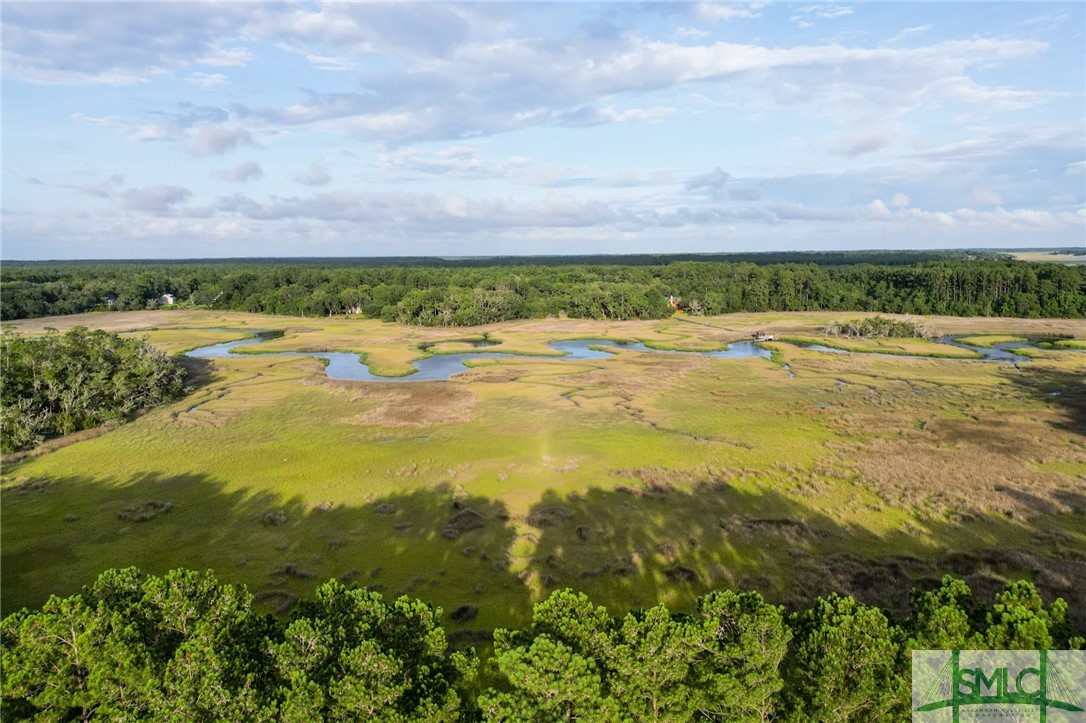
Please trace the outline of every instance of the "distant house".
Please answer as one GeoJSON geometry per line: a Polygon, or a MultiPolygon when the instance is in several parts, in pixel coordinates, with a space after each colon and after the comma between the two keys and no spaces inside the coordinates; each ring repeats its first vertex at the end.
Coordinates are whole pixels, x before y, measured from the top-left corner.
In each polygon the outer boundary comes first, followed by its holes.
{"type": "Polygon", "coordinates": [[[681,302],[681,298],[670,295],[667,300],[669,306],[677,311],[682,311],[681,302]]]}
{"type": "Polygon", "coordinates": [[[756,342],[772,341],[775,339],[775,335],[767,333],[763,331],[759,331],[754,334],[754,338],[756,342]]]}
{"type": "Polygon", "coordinates": [[[175,295],[167,293],[159,297],[156,301],[158,305],[175,305],[175,295]]]}
{"type": "Polygon", "coordinates": [[[116,305],[118,297],[112,293],[108,293],[104,298],[105,303],[108,308],[112,308],[116,305]]]}

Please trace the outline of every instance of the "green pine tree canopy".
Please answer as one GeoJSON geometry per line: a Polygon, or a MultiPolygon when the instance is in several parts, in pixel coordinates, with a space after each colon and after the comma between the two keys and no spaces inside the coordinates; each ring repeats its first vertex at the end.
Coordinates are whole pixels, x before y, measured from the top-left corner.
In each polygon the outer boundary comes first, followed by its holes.
{"type": "Polygon", "coordinates": [[[1029,581],[1009,582],[990,607],[977,602],[964,582],[947,575],[938,585],[913,589],[910,614],[902,619],[834,594],[790,615],[753,592],[717,591],[701,598],[693,612],[672,611],[661,605],[616,616],[580,593],[562,589],[534,607],[531,623],[521,630],[494,630],[492,656],[483,664],[473,651],[454,650],[440,623],[442,611],[407,596],[388,602],[380,594],[328,581],[282,621],[257,611],[245,585],[219,583],[210,572],[175,570],[159,578],[131,568],[107,571],[75,596],[51,599],[39,610],[22,610],[0,620],[2,720],[491,721],[847,721],[906,720],[909,712],[909,665],[911,650],[937,647],[1031,649],[1039,647],[1082,648],[1082,630],[1073,628],[1063,599],[1046,604],[1029,581]]]}

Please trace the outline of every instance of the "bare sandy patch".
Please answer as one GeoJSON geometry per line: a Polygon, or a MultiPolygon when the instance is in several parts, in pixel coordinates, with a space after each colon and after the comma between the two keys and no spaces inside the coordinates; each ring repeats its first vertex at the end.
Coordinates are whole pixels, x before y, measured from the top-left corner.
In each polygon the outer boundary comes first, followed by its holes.
{"type": "Polygon", "coordinates": [[[464,385],[445,382],[421,382],[404,385],[351,384],[340,382],[330,382],[327,386],[333,394],[345,396],[352,401],[373,405],[368,411],[342,419],[344,423],[362,426],[376,426],[410,428],[438,425],[466,423],[473,420],[477,399],[476,394],[464,385]]]}

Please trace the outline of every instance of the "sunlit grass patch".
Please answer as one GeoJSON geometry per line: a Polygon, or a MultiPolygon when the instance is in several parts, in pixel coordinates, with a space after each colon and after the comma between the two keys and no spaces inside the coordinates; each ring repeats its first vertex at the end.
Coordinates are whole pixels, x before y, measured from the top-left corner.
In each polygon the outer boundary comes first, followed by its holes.
{"type": "Polygon", "coordinates": [[[156,329],[144,331],[124,332],[121,336],[137,338],[145,338],[151,343],[162,350],[172,354],[180,353],[204,346],[246,338],[253,335],[237,331],[206,329],[156,329]]]}
{"type": "Polygon", "coordinates": [[[1011,343],[1024,343],[1028,341],[1025,337],[1010,335],[976,335],[972,336],[957,337],[957,341],[969,345],[984,348],[993,348],[996,344],[1011,343]]]}

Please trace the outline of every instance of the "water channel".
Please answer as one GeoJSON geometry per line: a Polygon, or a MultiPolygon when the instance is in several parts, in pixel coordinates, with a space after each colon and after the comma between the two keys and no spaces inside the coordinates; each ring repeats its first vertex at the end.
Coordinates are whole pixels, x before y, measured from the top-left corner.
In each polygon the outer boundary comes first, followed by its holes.
{"type": "MultiPolygon", "coordinates": [[[[548,346],[562,356],[533,356],[484,351],[434,355],[413,361],[416,372],[405,377],[387,377],[373,374],[357,354],[346,352],[270,352],[260,356],[318,358],[325,361],[327,376],[332,379],[358,381],[402,382],[445,380],[468,369],[466,362],[484,359],[541,360],[554,361],[607,358],[613,354],[607,348],[666,354],[694,354],[710,358],[770,358],[770,352],[749,341],[735,342],[723,350],[708,352],[657,350],[638,342],[626,343],[603,339],[581,339],[550,342],[548,346]]],[[[253,333],[253,337],[205,346],[187,352],[187,356],[206,359],[237,357],[236,349],[257,344],[282,336],[282,332],[254,330],[240,333],[253,333]]],[[[978,347],[962,343],[951,337],[941,337],[940,343],[980,353],[984,359],[1018,364],[1029,361],[1028,357],[1013,353],[1010,348],[1035,347],[1037,341],[1000,343],[991,348],[978,347]]],[[[804,348],[831,353],[876,353],[872,352],[854,352],[813,344],[804,348]]],[[[470,343],[479,348],[495,346],[496,342],[485,340],[470,343]]]]}

